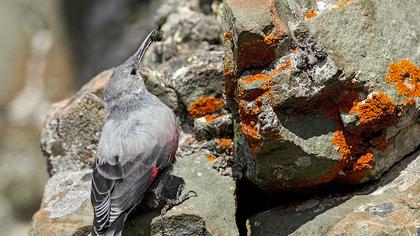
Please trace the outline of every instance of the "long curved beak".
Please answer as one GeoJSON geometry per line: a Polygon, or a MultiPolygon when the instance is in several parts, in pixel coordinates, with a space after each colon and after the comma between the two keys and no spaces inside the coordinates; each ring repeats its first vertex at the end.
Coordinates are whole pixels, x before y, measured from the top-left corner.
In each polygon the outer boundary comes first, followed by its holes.
{"type": "Polygon", "coordinates": [[[134,55],[137,59],[139,63],[141,62],[146,52],[149,47],[153,42],[160,41],[162,38],[162,32],[157,29],[155,29],[150,32],[142,43],[139,48],[134,55]]]}

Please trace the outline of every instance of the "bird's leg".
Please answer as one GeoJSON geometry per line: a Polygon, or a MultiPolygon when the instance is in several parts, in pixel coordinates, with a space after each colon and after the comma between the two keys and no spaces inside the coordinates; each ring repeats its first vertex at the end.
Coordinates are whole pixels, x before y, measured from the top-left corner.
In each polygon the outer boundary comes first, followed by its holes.
{"type": "Polygon", "coordinates": [[[164,215],[166,214],[169,209],[182,203],[192,197],[198,197],[198,194],[194,191],[189,191],[183,195],[182,192],[184,189],[184,185],[182,184],[180,185],[179,185],[176,196],[176,199],[166,199],[166,203],[161,210],[160,219],[162,227],[162,234],[164,233],[165,229],[164,223],[163,220],[164,215]]]}

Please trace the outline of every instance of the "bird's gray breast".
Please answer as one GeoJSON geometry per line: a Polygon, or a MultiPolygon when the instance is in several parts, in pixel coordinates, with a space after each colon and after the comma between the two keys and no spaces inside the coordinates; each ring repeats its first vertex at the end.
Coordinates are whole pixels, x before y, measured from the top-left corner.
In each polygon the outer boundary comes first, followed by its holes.
{"type": "Polygon", "coordinates": [[[173,136],[177,134],[177,127],[174,116],[171,110],[164,105],[155,102],[143,106],[138,109],[128,113],[118,119],[112,119],[106,120],[101,136],[98,149],[98,157],[105,158],[98,162],[114,162],[116,155],[122,166],[128,162],[137,162],[136,158],[150,156],[153,151],[160,147],[164,147],[167,143],[173,141],[173,136]]]}

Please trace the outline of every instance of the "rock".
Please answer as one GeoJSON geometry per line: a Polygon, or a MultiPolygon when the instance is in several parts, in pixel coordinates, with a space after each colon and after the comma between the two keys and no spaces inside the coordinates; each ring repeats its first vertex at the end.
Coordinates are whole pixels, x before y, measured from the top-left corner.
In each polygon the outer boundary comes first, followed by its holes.
{"type": "MultiPolygon", "coordinates": [[[[236,225],[235,216],[236,211],[235,192],[236,187],[234,180],[230,177],[220,175],[217,171],[212,168],[213,162],[204,151],[200,151],[193,154],[179,157],[172,173],[176,177],[181,179],[185,184],[185,193],[191,190],[197,193],[199,197],[193,197],[168,211],[164,218],[165,230],[165,235],[239,235],[236,225]]],[[[139,223],[131,229],[127,229],[127,235],[137,235],[138,228],[151,227],[150,235],[162,235],[162,229],[159,214],[155,214],[155,217],[146,225],[139,223]]],[[[142,222],[141,218],[149,216],[137,215],[131,222],[142,222]]]]}
{"type": "MultiPolygon", "coordinates": [[[[164,218],[165,228],[165,235],[212,235],[238,235],[235,219],[236,206],[234,193],[236,188],[234,180],[230,177],[222,176],[212,168],[213,161],[208,159],[205,152],[201,151],[193,154],[179,157],[172,173],[173,177],[164,190],[164,196],[174,196],[180,184],[185,184],[184,194],[191,190],[197,193],[199,197],[193,197],[169,210],[164,218]]],[[[85,235],[91,230],[93,215],[90,199],[91,169],[76,171],[62,171],[55,174],[48,182],[45,188],[44,197],[39,211],[34,215],[30,235],[85,235]]],[[[161,235],[161,225],[159,211],[142,212],[138,210],[131,214],[124,230],[124,235],[161,235]]]]}
{"type": "Polygon", "coordinates": [[[112,73],[111,69],[103,72],[93,79],[87,84],[72,98],[55,104],[47,116],[41,138],[41,148],[46,159],[50,176],[58,172],[93,168],[92,167],[97,145],[104,120],[104,107],[102,99],[102,94],[106,83],[111,77],[112,73]]]}
{"type": "MultiPolygon", "coordinates": [[[[205,97],[213,97],[219,99],[223,97],[224,89],[223,70],[222,59],[224,54],[222,46],[222,28],[220,23],[215,16],[216,12],[212,12],[220,8],[221,3],[217,1],[203,1],[199,0],[187,1],[168,0],[163,3],[156,13],[155,21],[157,25],[161,25],[161,29],[163,32],[163,40],[154,44],[145,56],[144,63],[147,67],[151,68],[151,78],[164,89],[160,89],[153,94],[162,94],[166,93],[168,97],[162,96],[158,97],[175,111],[181,122],[184,129],[195,132],[200,137],[209,131],[201,130],[204,124],[198,123],[196,128],[192,118],[199,118],[191,115],[187,112],[193,103],[205,97]]],[[[213,136],[204,135],[210,140],[213,136]]]]}
{"type": "Polygon", "coordinates": [[[236,165],[246,179],[268,192],[303,189],[335,181],[358,184],[378,178],[390,167],[416,148],[420,143],[416,137],[420,134],[419,107],[415,105],[420,93],[417,88],[418,81],[419,59],[416,46],[412,38],[406,36],[406,31],[415,36],[415,19],[419,16],[407,0],[404,4],[377,2],[362,0],[354,2],[344,1],[336,4],[311,1],[260,1],[255,6],[244,1],[228,1],[224,5],[225,56],[224,71],[227,103],[234,114],[236,165]],[[397,13],[387,14],[392,8],[400,15],[409,14],[410,19],[398,18],[397,13]],[[383,33],[384,25],[402,25],[391,30],[383,33]],[[385,49],[394,52],[390,58],[383,57],[385,49]],[[409,81],[405,81],[405,76],[411,76],[409,81]],[[306,160],[303,166],[300,160],[306,160]]]}
{"type": "Polygon", "coordinates": [[[179,102],[184,113],[186,113],[186,109],[194,102],[203,96],[222,97],[223,91],[223,70],[222,63],[223,53],[219,46],[219,50],[209,51],[201,51],[188,55],[179,56],[172,58],[162,65],[156,70],[161,76],[163,83],[177,91],[179,102]]]}
{"type": "Polygon", "coordinates": [[[34,215],[30,235],[36,236],[49,235],[87,235],[90,231],[92,223],[93,212],[90,202],[91,175],[92,170],[81,170],[79,171],[63,171],[56,174],[50,178],[45,188],[44,195],[41,205],[41,209],[34,215]]]}
{"type": "Polygon", "coordinates": [[[173,110],[177,110],[179,105],[178,96],[175,90],[164,83],[158,72],[154,70],[150,70],[148,75],[144,76],[148,79],[145,82],[146,87],[150,93],[154,94],[156,96],[165,104],[173,110]]]}
{"type": "Polygon", "coordinates": [[[225,114],[223,115],[215,115],[215,117],[211,116],[206,116],[198,118],[194,120],[194,128],[193,132],[196,137],[200,139],[210,139],[216,137],[232,137],[232,129],[233,127],[231,114],[225,114]]]}
{"type": "Polygon", "coordinates": [[[211,50],[213,46],[222,44],[222,28],[211,10],[209,1],[194,0],[190,1],[186,1],[168,0],[158,10],[156,14],[155,21],[157,25],[161,25],[161,29],[164,33],[162,42],[158,43],[150,49],[151,53],[146,54],[145,59],[145,64],[150,67],[153,68],[175,57],[182,55],[188,55],[196,51],[207,51],[211,50]]]}
{"type": "Polygon", "coordinates": [[[248,235],[258,236],[263,235],[351,235],[416,235],[419,229],[420,211],[420,154],[418,151],[394,166],[382,177],[380,181],[343,195],[332,194],[322,199],[311,199],[292,207],[278,207],[258,214],[250,218],[248,222],[248,235]]]}

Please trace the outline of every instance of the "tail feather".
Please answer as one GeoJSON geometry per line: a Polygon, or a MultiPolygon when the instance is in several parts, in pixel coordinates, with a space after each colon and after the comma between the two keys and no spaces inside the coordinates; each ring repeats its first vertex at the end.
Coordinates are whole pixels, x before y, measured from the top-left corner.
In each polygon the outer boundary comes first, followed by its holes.
{"type": "Polygon", "coordinates": [[[94,226],[92,229],[90,236],[121,236],[123,230],[124,224],[129,213],[127,212],[125,213],[123,213],[117,218],[115,220],[106,230],[105,232],[97,232],[96,228],[94,226]]]}

